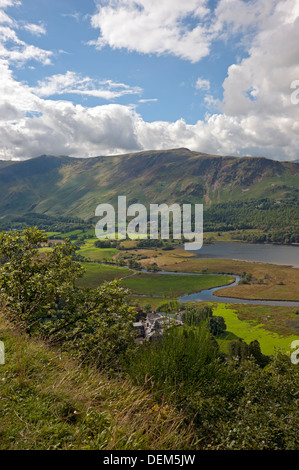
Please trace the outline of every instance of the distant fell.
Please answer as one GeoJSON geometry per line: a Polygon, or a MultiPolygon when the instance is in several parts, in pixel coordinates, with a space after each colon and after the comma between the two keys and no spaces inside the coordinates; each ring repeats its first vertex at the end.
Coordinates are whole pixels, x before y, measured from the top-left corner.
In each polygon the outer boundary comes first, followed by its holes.
{"type": "Polygon", "coordinates": [[[31,212],[56,216],[75,216],[86,220],[93,217],[96,206],[101,203],[116,203],[117,195],[125,195],[129,204],[139,202],[143,204],[156,203],[203,203],[208,207],[221,203],[232,201],[267,198],[278,200],[298,198],[299,188],[299,164],[291,162],[280,162],[261,157],[243,157],[212,155],[191,151],[185,148],[171,150],[151,151],[90,158],[73,158],[65,156],[44,155],[29,160],[17,162],[0,162],[0,216],[10,215],[18,215],[31,212]]]}

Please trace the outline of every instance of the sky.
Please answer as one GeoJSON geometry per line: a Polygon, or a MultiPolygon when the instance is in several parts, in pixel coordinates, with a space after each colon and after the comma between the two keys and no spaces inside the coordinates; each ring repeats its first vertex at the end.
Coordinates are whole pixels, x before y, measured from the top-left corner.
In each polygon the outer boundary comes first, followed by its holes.
{"type": "Polygon", "coordinates": [[[213,154],[244,156],[263,156],[277,160],[299,160],[299,0],[17,0],[0,0],[0,160],[23,160],[44,154],[86,157],[185,147],[191,150],[213,154]]]}

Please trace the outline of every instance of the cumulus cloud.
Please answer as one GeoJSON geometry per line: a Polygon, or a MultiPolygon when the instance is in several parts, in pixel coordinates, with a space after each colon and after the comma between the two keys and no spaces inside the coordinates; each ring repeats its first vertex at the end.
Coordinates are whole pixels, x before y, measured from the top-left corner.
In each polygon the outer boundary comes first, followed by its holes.
{"type": "Polygon", "coordinates": [[[134,126],[135,114],[132,108],[115,104],[90,108],[74,104],[68,101],[55,101],[38,97],[29,86],[15,80],[7,65],[3,61],[0,65],[0,139],[2,143],[0,153],[0,159],[16,159],[29,158],[43,153],[66,154],[76,156],[93,156],[103,153],[117,153],[141,148],[136,136],[134,126]]]}
{"type": "MultiPolygon", "coordinates": [[[[197,85],[198,89],[210,92],[204,98],[207,105],[215,109],[195,124],[188,124],[183,118],[173,122],[162,121],[146,122],[133,106],[124,106],[114,103],[90,108],[74,104],[70,101],[49,99],[55,95],[63,95],[73,93],[104,98],[110,100],[129,93],[137,96],[143,90],[122,83],[96,80],[70,71],[42,79],[35,88],[15,79],[11,69],[12,63],[19,64],[33,59],[48,64],[53,54],[19,40],[14,23],[0,14],[0,138],[1,144],[0,159],[19,159],[32,157],[43,153],[66,154],[80,157],[120,153],[145,149],[162,149],[184,147],[209,153],[245,155],[261,155],[283,160],[297,159],[299,155],[299,105],[292,104],[290,84],[299,78],[298,54],[299,32],[299,11],[298,2],[291,0],[260,1],[254,0],[220,0],[214,12],[209,11],[205,1],[158,0],[151,3],[151,10],[147,1],[115,0],[99,3],[98,10],[92,21],[101,34],[97,42],[98,47],[106,45],[117,48],[123,47],[145,53],[170,53],[194,62],[208,54],[213,38],[226,39],[229,35],[239,34],[243,38],[251,38],[243,43],[247,53],[243,59],[229,67],[223,85],[223,101],[216,100],[209,90],[209,82],[200,76],[197,85]],[[231,15],[232,8],[240,13],[231,15]]],[[[0,5],[12,5],[12,1],[0,0],[0,5]]],[[[138,99],[142,103],[150,100],[138,99]]]]}
{"type": "Polygon", "coordinates": [[[97,40],[89,42],[99,48],[108,45],[113,48],[124,48],[142,53],[171,54],[190,61],[195,62],[208,55],[213,35],[202,21],[208,15],[207,0],[189,0],[185,2],[178,0],[137,0],[116,0],[112,2],[104,0],[98,2],[98,12],[90,18],[93,27],[100,30],[100,35],[97,40]]]}

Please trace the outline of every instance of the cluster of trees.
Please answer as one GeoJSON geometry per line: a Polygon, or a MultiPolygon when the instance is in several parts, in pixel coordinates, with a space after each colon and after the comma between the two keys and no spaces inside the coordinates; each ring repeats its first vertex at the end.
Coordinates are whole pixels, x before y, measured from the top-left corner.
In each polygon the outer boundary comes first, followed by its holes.
{"type": "Polygon", "coordinates": [[[52,232],[67,233],[71,231],[78,230],[86,231],[92,227],[92,225],[80,219],[72,217],[59,217],[49,216],[44,214],[32,213],[27,213],[21,216],[12,217],[8,216],[1,220],[0,229],[4,231],[17,230],[22,230],[27,227],[38,226],[40,230],[44,230],[48,232],[52,232]]]}
{"type": "Polygon", "coordinates": [[[281,230],[279,231],[272,231],[265,233],[247,233],[241,234],[240,238],[245,241],[252,243],[269,243],[292,244],[299,244],[299,231],[289,231],[281,230]]]}
{"type": "Polygon", "coordinates": [[[299,369],[297,365],[293,365],[289,358],[278,353],[275,357],[267,358],[260,354],[258,342],[251,343],[250,347],[239,341],[232,343],[229,354],[223,355],[220,351],[215,337],[210,333],[208,321],[202,321],[198,327],[188,326],[170,329],[165,332],[162,341],[144,345],[131,355],[128,371],[132,379],[139,385],[146,385],[159,401],[169,403],[186,413],[187,422],[192,422],[200,449],[219,450],[261,450],[298,449],[298,427],[299,423],[298,402],[299,369]]]}
{"type": "Polygon", "coordinates": [[[265,355],[261,352],[261,348],[257,339],[249,343],[249,345],[241,339],[236,339],[238,340],[233,340],[229,342],[228,350],[228,354],[230,358],[237,360],[239,362],[245,361],[252,357],[261,367],[265,367],[270,361],[270,356],[265,355]]]}
{"type": "MultiPolygon", "coordinates": [[[[253,237],[251,241],[294,243],[298,241],[299,215],[299,210],[298,201],[295,197],[288,200],[276,201],[269,199],[262,199],[258,200],[254,199],[247,201],[241,201],[217,204],[205,210],[204,219],[204,232],[257,229],[264,230],[266,233],[261,235],[261,239],[258,240],[253,237]]],[[[250,236],[248,234],[248,242],[250,236]]]]}
{"type": "Polygon", "coordinates": [[[118,247],[118,241],[116,240],[100,240],[100,239],[95,241],[94,246],[98,248],[114,248],[118,247]]]}
{"type": "Polygon", "coordinates": [[[219,336],[225,332],[226,326],[224,318],[220,316],[213,316],[213,311],[212,307],[208,306],[200,307],[196,307],[192,306],[183,311],[181,315],[181,318],[184,324],[191,326],[199,327],[203,321],[207,321],[207,324],[210,332],[215,336],[219,336]]]}

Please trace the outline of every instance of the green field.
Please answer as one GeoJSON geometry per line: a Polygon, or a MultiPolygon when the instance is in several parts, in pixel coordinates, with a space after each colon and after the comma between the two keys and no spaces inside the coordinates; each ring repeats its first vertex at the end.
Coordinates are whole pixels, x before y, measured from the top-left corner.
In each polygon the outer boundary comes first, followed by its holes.
{"type": "Polygon", "coordinates": [[[85,269],[85,272],[83,278],[79,279],[77,283],[79,287],[86,287],[95,288],[97,287],[106,280],[109,281],[116,279],[122,278],[131,274],[131,270],[127,268],[123,267],[117,267],[96,263],[81,263],[85,269]]]}
{"type": "Polygon", "coordinates": [[[231,333],[224,336],[224,339],[220,340],[221,347],[225,351],[228,341],[235,338],[233,337],[238,337],[244,340],[248,344],[254,340],[258,340],[260,344],[262,352],[267,355],[272,355],[279,350],[285,353],[289,352],[292,341],[299,339],[299,335],[292,335],[284,336],[264,328],[264,325],[254,320],[241,320],[238,316],[237,312],[231,304],[222,304],[218,303],[213,310],[215,316],[222,316],[224,319],[227,326],[227,331],[231,333]]]}
{"type": "Polygon", "coordinates": [[[84,244],[80,248],[79,254],[93,261],[111,261],[113,258],[118,252],[119,251],[115,248],[97,248],[94,244],[96,240],[94,239],[87,239],[84,244]]]}
{"type": "Polygon", "coordinates": [[[188,294],[194,293],[206,289],[229,284],[235,280],[229,276],[210,275],[194,276],[177,275],[147,274],[139,273],[134,276],[126,279],[122,281],[122,285],[130,289],[135,294],[142,294],[147,296],[168,297],[173,298],[188,294]]]}
{"type": "Polygon", "coordinates": [[[60,232],[55,232],[51,231],[53,232],[46,232],[46,233],[48,237],[52,237],[57,235],[58,236],[57,238],[61,237],[60,236],[60,232]]]}

